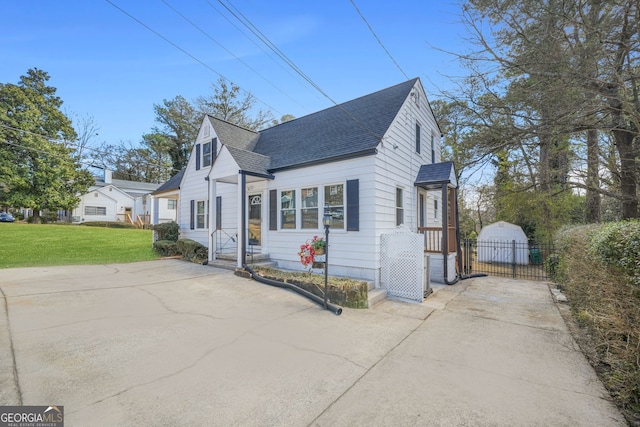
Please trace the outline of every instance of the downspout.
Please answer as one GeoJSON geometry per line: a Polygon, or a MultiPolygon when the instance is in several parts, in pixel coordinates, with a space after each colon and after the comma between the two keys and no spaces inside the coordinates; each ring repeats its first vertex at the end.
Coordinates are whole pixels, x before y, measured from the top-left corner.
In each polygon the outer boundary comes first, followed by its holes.
{"type": "Polygon", "coordinates": [[[245,270],[249,272],[254,280],[265,284],[291,290],[307,298],[337,315],[342,314],[342,308],[325,301],[316,295],[292,284],[278,281],[262,277],[257,274],[248,266],[244,265],[245,270]]]}

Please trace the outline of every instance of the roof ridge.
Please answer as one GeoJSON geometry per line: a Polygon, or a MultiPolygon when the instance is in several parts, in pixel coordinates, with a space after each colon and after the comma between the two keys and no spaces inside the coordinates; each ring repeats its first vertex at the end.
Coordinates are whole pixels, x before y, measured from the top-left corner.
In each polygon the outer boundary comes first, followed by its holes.
{"type": "Polygon", "coordinates": [[[412,82],[411,86],[413,87],[417,81],[421,80],[418,76],[413,78],[367,94],[358,97],[350,99],[341,103],[330,106],[325,108],[305,115],[300,117],[297,117],[291,120],[279,123],[273,126],[258,131],[260,134],[267,130],[273,129],[279,126],[299,120],[304,118],[313,116],[327,111],[332,109],[337,108],[341,109],[344,105],[358,101],[364,98],[378,94],[383,91],[390,90],[399,86],[412,82]]]}
{"type": "Polygon", "coordinates": [[[259,131],[256,131],[231,122],[220,118],[208,113],[205,114],[210,118],[212,118],[221,122],[238,128],[242,130],[250,132],[255,134],[259,134],[259,131]]]}

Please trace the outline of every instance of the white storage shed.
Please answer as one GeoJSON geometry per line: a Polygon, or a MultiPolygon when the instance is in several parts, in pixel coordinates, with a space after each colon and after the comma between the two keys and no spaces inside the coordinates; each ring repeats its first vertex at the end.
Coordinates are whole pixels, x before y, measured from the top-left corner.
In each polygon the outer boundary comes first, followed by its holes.
{"type": "Polygon", "coordinates": [[[529,251],[528,238],[520,226],[503,221],[499,221],[482,228],[477,239],[478,262],[495,263],[515,263],[521,265],[525,265],[529,264],[529,251]]]}

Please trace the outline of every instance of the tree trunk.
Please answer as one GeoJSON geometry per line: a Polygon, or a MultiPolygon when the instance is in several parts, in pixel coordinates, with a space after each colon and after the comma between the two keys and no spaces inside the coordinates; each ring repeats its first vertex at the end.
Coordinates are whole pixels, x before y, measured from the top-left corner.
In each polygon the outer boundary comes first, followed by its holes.
{"type": "Polygon", "coordinates": [[[634,134],[625,129],[614,129],[613,132],[620,159],[620,188],[622,199],[622,219],[638,218],[638,201],[637,190],[638,184],[636,158],[633,145],[634,134]]]}
{"type": "Polygon", "coordinates": [[[587,217],[586,219],[588,223],[599,223],[601,220],[601,197],[598,189],[600,184],[599,177],[599,156],[598,133],[597,129],[591,129],[587,131],[587,175],[586,184],[587,188],[586,193],[587,217]]]}

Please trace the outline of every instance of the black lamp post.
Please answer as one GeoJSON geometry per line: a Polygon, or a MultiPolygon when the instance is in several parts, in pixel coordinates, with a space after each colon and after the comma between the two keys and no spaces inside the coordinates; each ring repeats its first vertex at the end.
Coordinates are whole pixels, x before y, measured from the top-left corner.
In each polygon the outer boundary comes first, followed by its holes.
{"type": "Polygon", "coordinates": [[[328,289],[328,264],[329,242],[329,229],[332,224],[332,216],[329,209],[328,205],[325,205],[323,218],[323,222],[325,233],[325,280],[324,303],[325,309],[327,309],[328,289]]]}

